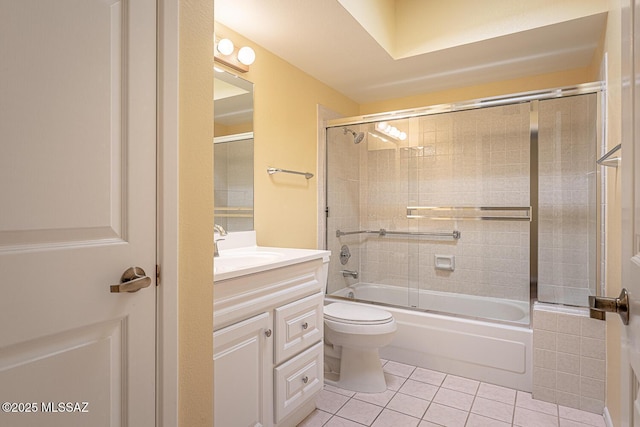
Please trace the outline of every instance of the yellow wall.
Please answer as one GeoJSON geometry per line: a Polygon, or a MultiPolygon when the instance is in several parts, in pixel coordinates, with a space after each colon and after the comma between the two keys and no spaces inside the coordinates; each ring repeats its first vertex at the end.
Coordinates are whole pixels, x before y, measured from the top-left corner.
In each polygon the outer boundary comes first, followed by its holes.
{"type": "Polygon", "coordinates": [[[213,207],[213,57],[213,1],[180,0],[179,117],[179,358],[179,425],[193,427],[213,425],[213,366],[212,349],[213,289],[213,223],[212,219],[213,207]]]}
{"type": "Polygon", "coordinates": [[[216,35],[230,38],[238,46],[250,45],[256,52],[256,61],[242,78],[255,83],[254,93],[255,195],[255,228],[259,245],[307,248],[317,248],[317,105],[319,104],[346,116],[358,115],[358,104],[259,46],[220,24],[216,22],[216,35]],[[314,177],[308,180],[298,175],[278,174],[271,176],[266,173],[268,166],[314,173],[314,177]]]}

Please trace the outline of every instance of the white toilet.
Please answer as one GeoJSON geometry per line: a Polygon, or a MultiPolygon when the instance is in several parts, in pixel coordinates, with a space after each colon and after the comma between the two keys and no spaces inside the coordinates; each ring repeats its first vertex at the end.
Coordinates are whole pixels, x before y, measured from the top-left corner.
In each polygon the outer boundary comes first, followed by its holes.
{"type": "Polygon", "coordinates": [[[387,388],[379,356],[378,349],[390,343],[396,330],[396,323],[391,313],[382,309],[368,306],[340,302],[324,305],[325,356],[326,368],[330,370],[325,376],[325,382],[348,390],[373,393],[384,392],[387,388]]]}

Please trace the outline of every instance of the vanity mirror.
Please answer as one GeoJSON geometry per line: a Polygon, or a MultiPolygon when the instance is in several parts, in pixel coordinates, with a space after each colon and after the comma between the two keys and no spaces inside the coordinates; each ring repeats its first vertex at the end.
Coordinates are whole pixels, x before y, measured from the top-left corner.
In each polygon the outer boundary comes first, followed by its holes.
{"type": "Polygon", "coordinates": [[[228,231],[253,231],[253,83],[247,81],[216,67],[214,78],[214,197],[215,204],[214,221],[228,231]]]}

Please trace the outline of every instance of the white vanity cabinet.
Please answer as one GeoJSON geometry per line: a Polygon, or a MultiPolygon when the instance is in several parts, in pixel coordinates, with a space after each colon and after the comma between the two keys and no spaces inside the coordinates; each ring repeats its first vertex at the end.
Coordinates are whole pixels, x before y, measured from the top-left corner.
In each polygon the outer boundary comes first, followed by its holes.
{"type": "Polygon", "coordinates": [[[325,251],[308,251],[320,253],[315,259],[307,259],[287,265],[222,280],[214,283],[214,425],[227,427],[240,426],[288,427],[295,426],[315,409],[315,398],[323,385],[323,304],[328,258],[325,251]]]}

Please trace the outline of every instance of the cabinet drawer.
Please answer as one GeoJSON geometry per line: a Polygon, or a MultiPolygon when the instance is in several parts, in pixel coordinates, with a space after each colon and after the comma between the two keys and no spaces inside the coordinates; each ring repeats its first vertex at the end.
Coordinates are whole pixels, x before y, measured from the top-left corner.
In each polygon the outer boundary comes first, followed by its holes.
{"type": "Polygon", "coordinates": [[[288,359],[296,354],[321,340],[323,336],[323,303],[324,293],[318,293],[275,309],[275,323],[274,327],[276,332],[275,347],[275,363],[278,364],[288,359]]]}
{"type": "Polygon", "coordinates": [[[275,421],[277,424],[322,389],[323,381],[323,343],[321,341],[309,349],[287,362],[276,368],[274,373],[275,389],[275,421]]]}

